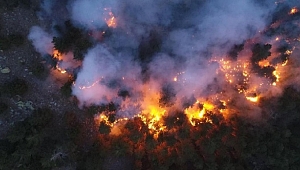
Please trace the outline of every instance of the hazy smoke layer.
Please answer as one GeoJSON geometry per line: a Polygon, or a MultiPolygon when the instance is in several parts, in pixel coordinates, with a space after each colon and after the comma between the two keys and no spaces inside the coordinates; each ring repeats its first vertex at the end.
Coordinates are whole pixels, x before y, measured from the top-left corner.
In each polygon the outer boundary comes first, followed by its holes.
{"type": "MultiPolygon", "coordinates": [[[[278,11],[276,2],[272,0],[263,2],[256,0],[214,0],[210,1],[202,0],[198,1],[184,0],[143,0],[139,1],[133,0],[80,0],[58,1],[44,0],[43,6],[44,12],[41,16],[51,18],[53,23],[63,23],[63,19],[70,18],[73,25],[88,32],[92,32],[93,46],[87,51],[73,87],[73,94],[78,98],[82,105],[101,104],[106,104],[112,101],[120,106],[119,116],[131,116],[139,113],[154,101],[159,102],[160,107],[182,109],[184,102],[195,101],[191,99],[205,99],[213,96],[219,99],[236,98],[236,105],[243,107],[251,107],[250,111],[261,112],[257,106],[249,106],[228,83],[220,71],[220,64],[213,60],[220,60],[227,57],[229,52],[234,45],[245,44],[245,50],[241,51],[242,58],[248,60],[251,56],[251,43],[249,39],[254,43],[259,39],[266,42],[274,37],[260,37],[260,35],[272,21],[273,14],[278,11]],[[52,11],[64,9],[66,16],[60,17],[52,11]]],[[[53,47],[51,43],[52,37],[38,27],[32,27],[29,37],[40,54],[50,53],[53,47]]],[[[280,94],[280,87],[255,87],[250,84],[248,90],[252,88],[264,95],[280,94]]],[[[248,82],[256,85],[262,83],[268,84],[268,79],[259,77],[255,73],[248,82]]],[[[295,0],[285,4],[290,8],[299,5],[295,0]]],[[[56,31],[50,31],[54,36],[56,31]]]]}
{"type": "Polygon", "coordinates": [[[28,39],[32,41],[33,44],[37,51],[43,55],[47,54],[51,54],[53,50],[53,44],[51,42],[53,37],[42,29],[42,28],[35,26],[31,28],[30,33],[28,36],[28,39]]]}

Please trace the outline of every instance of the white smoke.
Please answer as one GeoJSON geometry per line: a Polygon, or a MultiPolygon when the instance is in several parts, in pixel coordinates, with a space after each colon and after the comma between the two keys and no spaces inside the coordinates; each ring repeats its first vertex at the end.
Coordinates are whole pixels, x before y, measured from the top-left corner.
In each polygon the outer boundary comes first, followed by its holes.
{"type": "MultiPolygon", "coordinates": [[[[111,34],[100,41],[95,40],[94,45],[86,54],[72,90],[74,95],[79,99],[81,105],[106,104],[112,101],[122,106],[118,114],[127,115],[138,113],[144,100],[149,93],[159,94],[163,86],[169,84],[173,87],[176,94],[176,102],[180,102],[182,98],[199,97],[207,97],[204,95],[213,92],[207,91],[207,87],[212,84],[225,87],[225,81],[218,72],[219,64],[212,62],[212,58],[221,58],[225,56],[233,45],[243,43],[249,39],[258,36],[271,21],[271,14],[275,11],[276,3],[271,0],[263,2],[255,0],[230,0],[226,1],[220,0],[206,1],[172,0],[143,0],[139,1],[131,0],[114,0],[110,1],[100,0],[68,0],[66,9],[73,24],[77,27],[87,31],[107,30],[107,19],[113,14],[117,23],[117,28],[110,28],[111,34]],[[131,97],[125,99],[117,94],[121,90],[127,90],[131,97]]],[[[40,54],[48,53],[54,47],[51,43],[52,37],[38,27],[32,27],[29,37],[40,54]]],[[[50,14],[54,4],[48,0],[44,0],[45,13],[50,14]]],[[[267,93],[280,94],[280,89],[274,88],[267,93]]],[[[230,88],[224,95],[229,96],[234,93],[230,88]]],[[[251,51],[247,50],[248,60],[251,56],[251,51]]],[[[266,81],[253,79],[254,83],[266,81]]],[[[255,107],[253,110],[260,110],[255,107]]]]}
{"type": "Polygon", "coordinates": [[[106,23],[105,22],[105,18],[109,17],[109,13],[111,9],[111,8],[115,8],[116,4],[116,0],[112,0],[108,1],[104,0],[77,0],[73,2],[72,1],[71,13],[72,19],[74,23],[81,25],[84,27],[91,28],[99,28],[103,27],[106,23]]]}
{"type": "Polygon", "coordinates": [[[43,55],[48,54],[52,54],[53,49],[54,45],[52,44],[52,40],[53,36],[52,36],[46,32],[40,27],[36,26],[35,26],[30,29],[30,32],[28,36],[28,39],[31,40],[35,48],[39,53],[43,55]]]}

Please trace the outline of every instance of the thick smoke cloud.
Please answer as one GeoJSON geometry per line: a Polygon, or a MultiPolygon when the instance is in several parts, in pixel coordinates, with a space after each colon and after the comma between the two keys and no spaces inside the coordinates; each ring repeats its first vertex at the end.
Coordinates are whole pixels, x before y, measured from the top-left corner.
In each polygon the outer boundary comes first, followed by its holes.
{"type": "Polygon", "coordinates": [[[95,103],[96,104],[102,104],[98,102],[103,101],[109,102],[110,98],[104,98],[108,96],[113,96],[113,90],[110,90],[101,80],[105,78],[109,80],[115,78],[115,76],[120,69],[121,65],[119,61],[115,59],[115,57],[104,48],[100,44],[89,51],[88,52],[84,61],[82,65],[82,70],[78,73],[76,82],[76,86],[80,86],[78,88],[74,88],[73,94],[77,96],[80,101],[84,101],[87,104],[95,103]],[[82,89],[85,86],[92,86],[94,82],[98,82],[92,88],[82,89]]]}
{"type": "MultiPolygon", "coordinates": [[[[277,11],[275,1],[237,0],[192,1],[186,0],[143,0],[139,1],[133,0],[114,0],[110,1],[100,0],[71,0],[62,2],[45,0],[42,7],[48,16],[54,15],[53,6],[60,4],[65,4],[63,8],[68,17],[53,17],[53,22],[60,23],[59,19],[70,18],[73,24],[77,27],[87,31],[96,32],[108,31],[111,35],[93,39],[94,45],[88,51],[85,56],[73,87],[73,93],[79,100],[81,105],[106,104],[112,101],[122,107],[118,113],[120,117],[137,114],[145,108],[146,98],[157,98],[166,87],[171,89],[166,91],[174,93],[174,99],[170,100],[171,104],[165,107],[182,107],[181,101],[187,98],[205,98],[213,93],[217,94],[222,91],[223,96],[231,96],[234,92],[229,87],[219,71],[220,65],[216,62],[211,62],[227,56],[233,45],[242,44],[251,39],[255,39],[272,21],[272,14],[277,11]],[[110,28],[108,23],[113,15],[116,24],[116,28],[110,28]],[[127,96],[120,95],[120,91],[127,96]]],[[[37,50],[42,54],[49,53],[53,47],[51,43],[51,36],[37,27],[33,27],[29,36],[37,50]]],[[[261,79],[254,75],[250,81],[254,84],[267,83],[265,79],[261,79]]],[[[280,90],[274,88],[268,93],[278,94],[280,90]]],[[[252,52],[248,50],[244,52],[250,58],[252,52]]],[[[300,4],[290,2],[290,5],[300,4]]],[[[255,106],[254,110],[261,110],[255,106]]],[[[261,87],[261,91],[266,90],[261,87]]]]}

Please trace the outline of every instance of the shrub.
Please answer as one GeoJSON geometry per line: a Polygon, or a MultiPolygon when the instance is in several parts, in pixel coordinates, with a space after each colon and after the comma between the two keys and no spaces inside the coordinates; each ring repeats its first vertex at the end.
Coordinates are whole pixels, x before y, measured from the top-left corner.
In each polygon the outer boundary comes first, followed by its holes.
{"type": "Polygon", "coordinates": [[[22,79],[18,78],[14,78],[14,79],[5,83],[4,84],[0,89],[1,89],[1,91],[7,94],[14,95],[21,95],[25,94],[28,90],[28,85],[26,81],[22,79]]]}
{"type": "Polygon", "coordinates": [[[101,134],[109,134],[111,130],[110,126],[106,124],[104,124],[106,123],[102,121],[101,123],[100,121],[99,132],[101,134]]]}
{"type": "Polygon", "coordinates": [[[44,64],[40,63],[36,63],[32,66],[31,70],[34,76],[35,76],[40,79],[44,79],[48,76],[48,72],[49,73],[47,69],[46,70],[44,64]]]}
{"type": "Polygon", "coordinates": [[[10,49],[12,45],[9,41],[8,38],[4,37],[5,36],[0,36],[0,50],[6,50],[10,49]]]}
{"type": "Polygon", "coordinates": [[[5,7],[11,10],[19,6],[22,6],[26,8],[30,8],[31,4],[32,4],[31,0],[0,0],[0,3],[1,7],[5,7]]]}
{"type": "Polygon", "coordinates": [[[0,113],[2,113],[8,109],[8,105],[6,103],[2,102],[0,102],[0,113]]]}
{"type": "Polygon", "coordinates": [[[23,35],[19,34],[21,33],[17,33],[15,34],[11,34],[7,36],[5,36],[1,35],[0,38],[0,49],[3,50],[9,50],[13,45],[17,47],[22,46],[20,45],[24,44],[25,39],[24,39],[23,35]]]}
{"type": "Polygon", "coordinates": [[[65,96],[67,97],[71,97],[72,93],[72,89],[71,88],[74,81],[73,79],[69,79],[60,89],[61,93],[65,96]]]}
{"type": "Polygon", "coordinates": [[[19,33],[15,33],[17,34],[12,34],[8,35],[8,39],[9,43],[18,47],[22,45],[23,43],[24,45],[25,38],[24,40],[24,36],[19,33]]]}

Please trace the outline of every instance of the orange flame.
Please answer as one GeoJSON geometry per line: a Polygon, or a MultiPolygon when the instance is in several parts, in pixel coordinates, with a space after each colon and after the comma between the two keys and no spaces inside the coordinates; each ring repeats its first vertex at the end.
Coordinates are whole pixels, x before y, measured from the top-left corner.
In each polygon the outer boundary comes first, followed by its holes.
{"type": "Polygon", "coordinates": [[[247,96],[249,97],[246,97],[246,99],[252,102],[258,102],[259,98],[258,96],[251,97],[247,96]]]}
{"type": "Polygon", "coordinates": [[[185,113],[187,116],[191,124],[194,126],[196,125],[195,119],[200,120],[203,118],[204,118],[204,113],[205,115],[206,111],[212,111],[215,107],[212,103],[206,102],[205,102],[202,104],[201,104],[198,99],[195,104],[193,106],[186,109],[185,108],[185,113]]]}
{"type": "MultiPolygon", "coordinates": [[[[144,91],[145,97],[143,103],[142,102],[143,113],[142,113],[137,117],[141,117],[142,121],[149,126],[148,127],[148,128],[155,132],[157,132],[165,130],[166,128],[163,123],[162,118],[165,114],[166,113],[166,109],[159,106],[159,99],[160,97],[158,93],[154,93],[153,91],[145,90],[144,91]]],[[[146,88],[144,89],[148,89],[150,88],[146,88]]]]}
{"type": "Polygon", "coordinates": [[[109,16],[105,17],[106,24],[108,25],[108,27],[116,28],[117,24],[116,19],[113,13],[112,13],[110,8],[104,8],[105,11],[108,11],[108,15],[109,16]]]}
{"type": "Polygon", "coordinates": [[[298,12],[298,9],[295,7],[294,7],[290,10],[289,14],[292,15],[298,12]]]}
{"type": "MultiPolygon", "coordinates": [[[[94,82],[90,85],[84,86],[79,86],[78,88],[82,90],[89,89],[93,87],[98,83],[101,81],[99,80],[98,80],[94,82]]],[[[74,85],[75,87],[75,84],[74,85]]]]}
{"type": "MultiPolygon", "coordinates": [[[[53,57],[57,59],[58,61],[62,61],[63,60],[63,56],[58,50],[54,49],[53,52],[53,57]]],[[[56,68],[60,73],[65,74],[67,71],[64,69],[58,66],[60,65],[57,63],[56,68]]]]}

